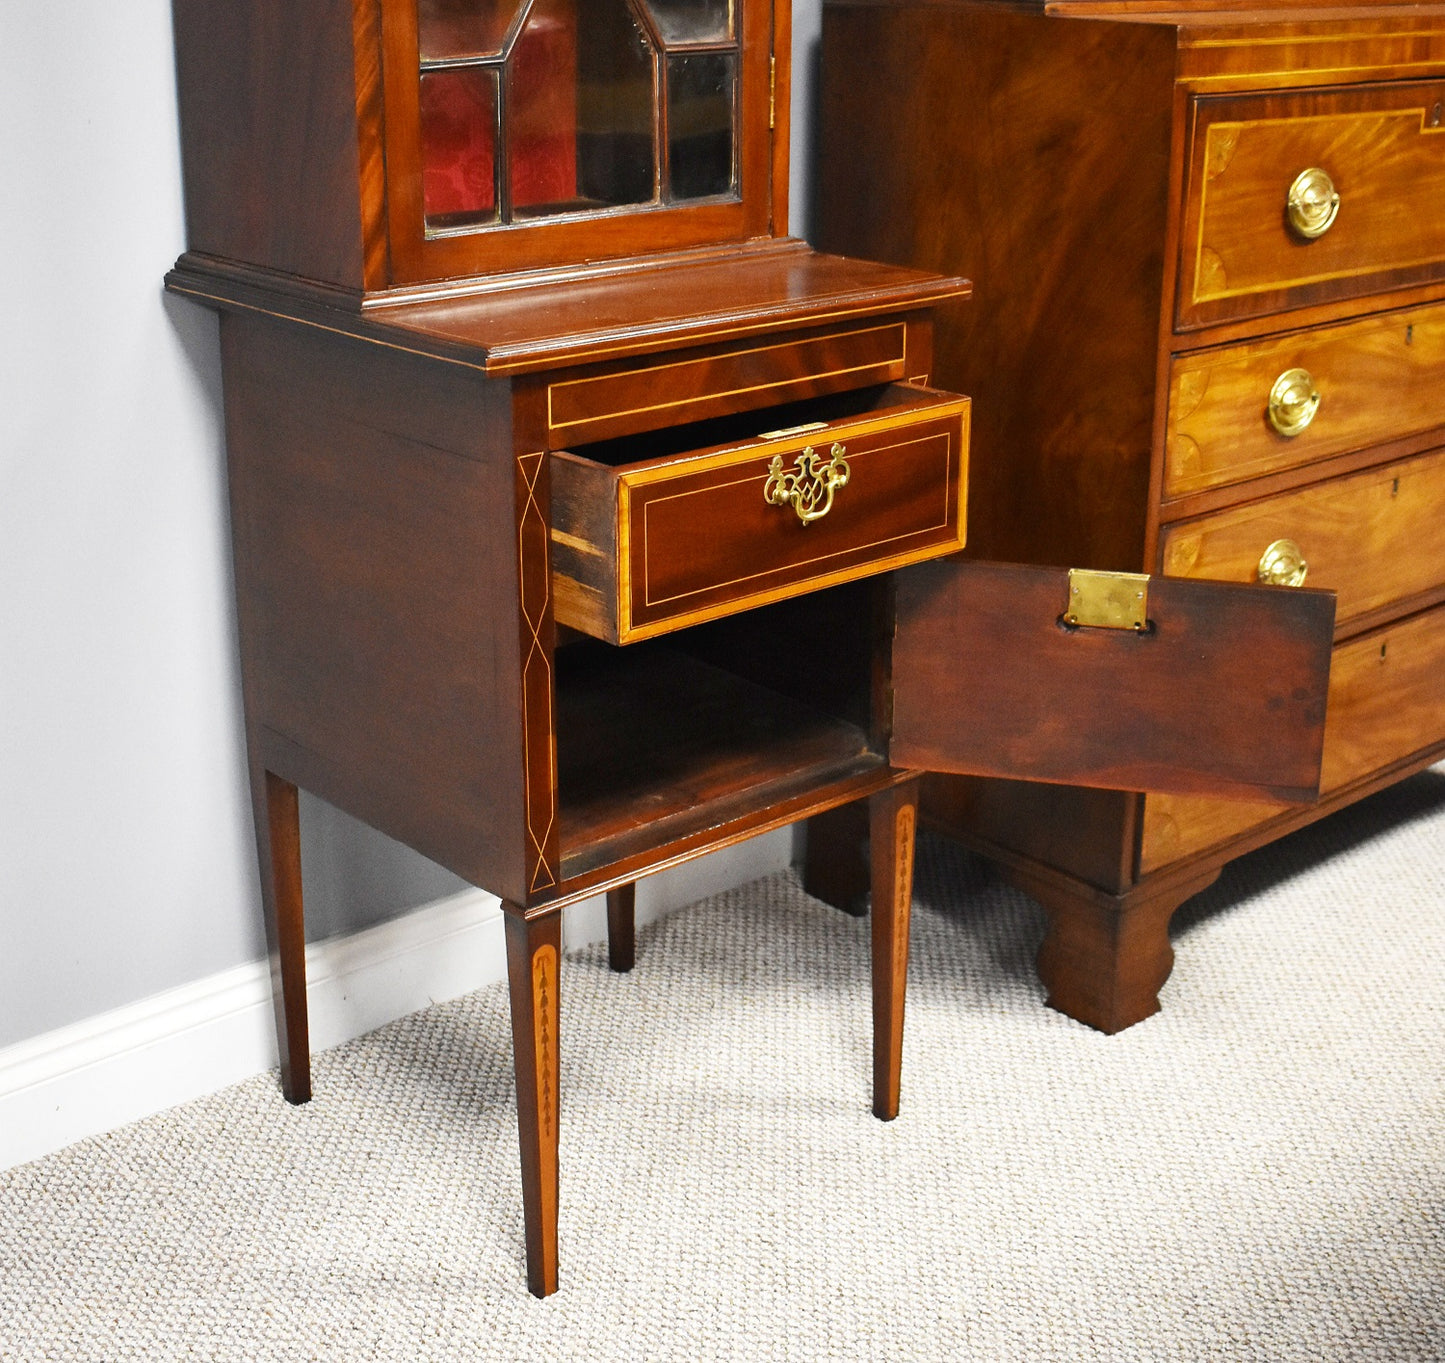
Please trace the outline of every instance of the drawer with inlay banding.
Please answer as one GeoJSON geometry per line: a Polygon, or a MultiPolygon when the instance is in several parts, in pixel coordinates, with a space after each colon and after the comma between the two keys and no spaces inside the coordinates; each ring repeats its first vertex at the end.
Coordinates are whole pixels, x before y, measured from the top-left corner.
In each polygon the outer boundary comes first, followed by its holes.
{"type": "Polygon", "coordinates": [[[551,457],[552,573],[557,621],[599,638],[622,644],[795,595],[956,551],[964,544],[969,405],[965,398],[906,385],[892,385],[555,452],[551,457]]]}

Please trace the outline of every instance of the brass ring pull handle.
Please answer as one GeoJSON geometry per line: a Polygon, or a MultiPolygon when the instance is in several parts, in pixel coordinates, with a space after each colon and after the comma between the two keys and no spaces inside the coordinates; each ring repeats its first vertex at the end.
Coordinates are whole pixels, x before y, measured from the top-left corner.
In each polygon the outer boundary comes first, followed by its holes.
{"type": "Polygon", "coordinates": [[[769,505],[782,506],[791,505],[804,526],[827,515],[832,508],[835,492],[848,484],[851,470],[845,458],[846,450],[842,444],[834,443],[827,462],[810,446],[806,446],[795,462],[795,472],[783,472],[782,455],[773,456],[764,488],[764,499],[769,505]]]}
{"type": "Polygon", "coordinates": [[[1302,368],[1292,368],[1281,373],[1272,386],[1268,401],[1268,419],[1273,429],[1286,438],[1298,436],[1311,424],[1319,408],[1321,396],[1310,373],[1302,368]]]}
{"type": "Polygon", "coordinates": [[[1323,169],[1312,167],[1301,172],[1291,184],[1287,197],[1287,214],[1290,225],[1297,234],[1306,240],[1316,240],[1328,230],[1335,220],[1340,204],[1340,197],[1330,177],[1323,169]]]}
{"type": "Polygon", "coordinates": [[[1260,583],[1275,586],[1298,587],[1304,584],[1308,569],[1301,547],[1295,541],[1285,538],[1271,543],[1265,550],[1258,563],[1257,578],[1260,583]]]}

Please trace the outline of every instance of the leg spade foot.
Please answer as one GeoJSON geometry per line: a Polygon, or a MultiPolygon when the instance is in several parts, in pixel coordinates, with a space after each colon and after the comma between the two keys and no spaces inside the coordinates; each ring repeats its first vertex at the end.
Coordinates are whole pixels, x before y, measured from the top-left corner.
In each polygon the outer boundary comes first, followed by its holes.
{"type": "Polygon", "coordinates": [[[1171,973],[1174,957],[1167,929],[1177,907],[1217,878],[1217,869],[1204,877],[1152,891],[1146,886],[1120,895],[1033,882],[1021,885],[1044,906],[1050,923],[1038,955],[1038,972],[1048,991],[1048,1005],[1106,1033],[1116,1033],[1160,1011],[1158,994],[1171,973]]]}
{"type": "Polygon", "coordinates": [[[635,882],[630,882],[606,891],[609,966],[614,972],[623,973],[630,971],[635,964],[635,882]]]}
{"type": "Polygon", "coordinates": [[[257,766],[252,773],[252,791],[267,942],[283,1092],[287,1100],[297,1105],[311,1099],[311,1084],[306,985],[304,917],[301,873],[298,794],[296,786],[257,766]]]}
{"type": "Polygon", "coordinates": [[[908,953],[918,785],[915,781],[877,793],[870,799],[871,927],[874,1042],[874,1114],[882,1120],[892,1120],[899,1111],[903,1025],[908,953]]]}
{"type": "Polygon", "coordinates": [[[561,945],[561,913],[556,911],[528,920],[515,905],[504,904],[521,1163],[528,1288],[539,1298],[555,1293],[558,1283],[557,1259],[559,1070],[558,1055],[558,973],[561,945]]]}

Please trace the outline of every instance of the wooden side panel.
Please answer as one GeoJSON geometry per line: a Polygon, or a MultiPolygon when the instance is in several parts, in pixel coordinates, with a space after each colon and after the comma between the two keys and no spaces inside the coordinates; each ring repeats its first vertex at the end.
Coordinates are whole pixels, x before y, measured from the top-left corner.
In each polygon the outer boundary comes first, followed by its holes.
{"type": "Polygon", "coordinates": [[[1168,26],[1059,20],[990,6],[901,1],[884,4],[829,3],[824,9],[817,242],[828,250],[967,276],[975,283],[974,298],[938,309],[933,383],[975,400],[969,553],[978,558],[1142,570],[1156,391],[1156,347],[1164,287],[1173,107],[1174,35],[1168,26]]]}
{"type": "Polygon", "coordinates": [[[223,315],[222,328],[236,577],[247,700],[268,766],[469,879],[519,903],[526,901],[526,730],[516,464],[511,447],[506,384],[490,384],[472,371],[250,315],[223,315]]]}
{"type": "Polygon", "coordinates": [[[552,507],[550,535],[557,620],[612,643],[617,643],[618,547],[616,472],[563,450],[551,455],[552,507]]]}
{"type": "Polygon", "coordinates": [[[1151,579],[1147,631],[1065,627],[1060,620],[1070,600],[1067,571],[958,561],[917,566],[899,575],[894,660],[895,708],[890,760],[897,766],[1132,790],[1163,790],[1307,802],[1317,794],[1334,607],[1330,594],[1151,579]]]}
{"type": "Polygon", "coordinates": [[[173,0],[188,248],[344,287],[363,287],[363,240],[352,0],[173,0]]]}
{"type": "MultiPolygon", "coordinates": [[[[1322,796],[1340,790],[1378,770],[1445,741],[1445,609],[1437,609],[1353,640],[1337,649],[1332,667],[1321,785],[1322,796]]],[[[1160,795],[1146,799],[1140,871],[1146,873],[1177,859],[1203,851],[1281,813],[1279,805],[1160,795]]]]}
{"type": "Polygon", "coordinates": [[[1285,537],[1298,543],[1309,566],[1308,583],[1338,592],[1341,623],[1445,585],[1445,477],[1445,449],[1318,484],[1168,527],[1162,541],[1161,562],[1169,576],[1240,582],[1254,581],[1262,552],[1275,541],[1285,537]]]}

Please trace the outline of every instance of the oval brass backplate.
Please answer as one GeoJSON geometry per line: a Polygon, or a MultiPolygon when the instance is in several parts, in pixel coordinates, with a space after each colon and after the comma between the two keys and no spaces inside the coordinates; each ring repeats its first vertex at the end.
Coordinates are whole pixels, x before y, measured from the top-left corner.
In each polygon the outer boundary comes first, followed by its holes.
{"type": "Polygon", "coordinates": [[[1302,368],[1291,368],[1280,374],[1271,388],[1267,406],[1268,420],[1275,431],[1287,438],[1298,436],[1312,423],[1320,407],[1321,396],[1309,371],[1302,368]]]}
{"type": "Polygon", "coordinates": [[[1320,167],[1311,167],[1301,172],[1291,184],[1287,197],[1287,212],[1290,225],[1297,234],[1306,240],[1317,239],[1330,229],[1336,218],[1340,204],[1340,197],[1329,175],[1320,167]]]}
{"type": "Polygon", "coordinates": [[[1257,569],[1257,579],[1261,584],[1292,587],[1302,586],[1307,576],[1308,564],[1299,545],[1291,539],[1283,538],[1272,542],[1261,556],[1257,569]]]}

